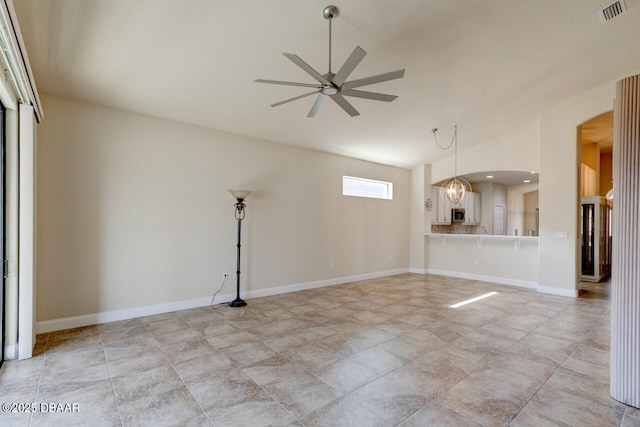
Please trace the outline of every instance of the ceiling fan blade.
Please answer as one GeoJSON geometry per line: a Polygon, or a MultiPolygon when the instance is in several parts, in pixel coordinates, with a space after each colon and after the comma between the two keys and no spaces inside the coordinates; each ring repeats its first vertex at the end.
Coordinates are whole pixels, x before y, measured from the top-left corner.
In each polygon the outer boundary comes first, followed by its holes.
{"type": "Polygon", "coordinates": [[[272,80],[258,79],[253,82],[264,83],[282,85],[298,86],[303,87],[311,87],[320,89],[323,86],[316,84],[299,83],[295,82],[280,81],[272,80]]]}
{"type": "Polygon", "coordinates": [[[293,62],[301,68],[316,80],[323,84],[330,84],[330,82],[324,77],[295,54],[283,53],[283,55],[290,59],[293,62]]]}
{"type": "Polygon", "coordinates": [[[351,89],[363,86],[382,82],[395,79],[402,78],[404,75],[405,69],[400,69],[402,70],[398,70],[386,73],[352,81],[346,82],[342,85],[342,90],[351,89]]]}
{"type": "Polygon", "coordinates": [[[317,112],[323,103],[325,98],[327,96],[321,93],[320,93],[313,105],[307,116],[308,117],[314,117],[317,112]]]}
{"type": "Polygon", "coordinates": [[[357,116],[360,114],[340,93],[333,95],[330,96],[333,101],[337,103],[340,107],[352,117],[357,116]]]}
{"type": "Polygon", "coordinates": [[[337,73],[333,79],[333,83],[337,86],[341,86],[361,61],[365,57],[366,53],[363,49],[357,46],[352,53],[337,73]]]}
{"type": "Polygon", "coordinates": [[[349,96],[362,98],[381,101],[390,102],[396,99],[398,96],[379,93],[364,91],[353,89],[348,89],[346,90],[342,90],[341,93],[344,96],[349,96]]]}
{"type": "Polygon", "coordinates": [[[303,98],[320,92],[321,91],[317,90],[312,92],[301,95],[275,103],[276,104],[271,104],[271,107],[275,107],[289,102],[303,98]]]}

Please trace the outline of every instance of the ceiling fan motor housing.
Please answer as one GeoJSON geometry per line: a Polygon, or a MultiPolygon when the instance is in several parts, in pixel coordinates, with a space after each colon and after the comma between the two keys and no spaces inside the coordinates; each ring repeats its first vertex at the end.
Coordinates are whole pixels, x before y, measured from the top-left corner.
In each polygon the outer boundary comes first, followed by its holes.
{"type": "Polygon", "coordinates": [[[331,84],[322,84],[322,86],[320,92],[325,95],[330,95],[328,96],[334,95],[340,92],[340,88],[334,84],[333,83],[333,78],[335,77],[335,73],[329,72],[323,75],[323,77],[331,84]]]}

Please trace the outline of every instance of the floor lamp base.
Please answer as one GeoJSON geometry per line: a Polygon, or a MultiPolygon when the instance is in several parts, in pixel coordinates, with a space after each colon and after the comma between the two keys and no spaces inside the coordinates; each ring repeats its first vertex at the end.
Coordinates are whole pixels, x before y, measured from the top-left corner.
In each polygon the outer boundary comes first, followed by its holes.
{"type": "Polygon", "coordinates": [[[239,307],[246,306],[247,304],[245,301],[239,298],[237,298],[228,304],[231,307],[239,307]]]}

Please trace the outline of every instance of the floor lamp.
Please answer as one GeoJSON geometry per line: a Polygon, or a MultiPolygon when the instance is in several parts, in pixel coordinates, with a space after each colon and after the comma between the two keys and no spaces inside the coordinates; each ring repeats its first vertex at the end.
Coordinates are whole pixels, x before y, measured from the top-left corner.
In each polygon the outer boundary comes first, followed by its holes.
{"type": "Polygon", "coordinates": [[[245,216],[245,207],[244,200],[250,195],[252,191],[244,190],[228,190],[237,201],[235,205],[236,209],[234,213],[238,225],[237,240],[237,269],[236,273],[237,277],[237,292],[236,299],[229,303],[229,307],[240,307],[248,305],[245,301],[240,298],[240,271],[241,249],[241,223],[245,216]]]}

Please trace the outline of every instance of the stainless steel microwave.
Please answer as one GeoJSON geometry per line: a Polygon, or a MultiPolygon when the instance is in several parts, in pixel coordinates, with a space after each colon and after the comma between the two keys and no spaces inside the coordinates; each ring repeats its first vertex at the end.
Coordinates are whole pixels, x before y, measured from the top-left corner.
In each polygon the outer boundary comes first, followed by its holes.
{"type": "Polygon", "coordinates": [[[451,216],[452,220],[452,223],[464,223],[465,221],[465,209],[463,208],[452,208],[451,216]]]}

